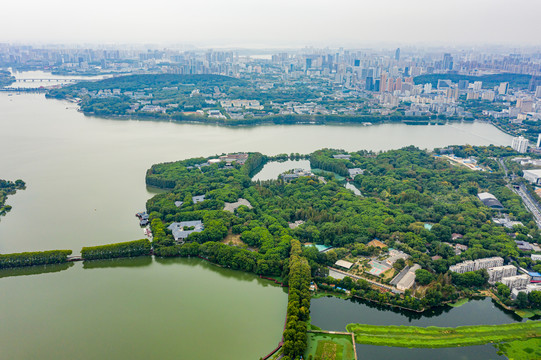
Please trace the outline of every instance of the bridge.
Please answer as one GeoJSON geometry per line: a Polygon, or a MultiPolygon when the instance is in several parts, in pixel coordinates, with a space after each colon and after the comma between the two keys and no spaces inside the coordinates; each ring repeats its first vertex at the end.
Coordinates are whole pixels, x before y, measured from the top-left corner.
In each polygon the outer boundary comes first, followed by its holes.
{"type": "Polygon", "coordinates": [[[70,78],[57,78],[53,79],[49,78],[20,78],[15,80],[18,82],[71,82],[82,81],[86,79],[70,78]]]}
{"type": "Polygon", "coordinates": [[[5,88],[0,88],[0,92],[46,92],[49,90],[48,89],[43,87],[39,87],[17,88],[7,87],[5,88]]]}

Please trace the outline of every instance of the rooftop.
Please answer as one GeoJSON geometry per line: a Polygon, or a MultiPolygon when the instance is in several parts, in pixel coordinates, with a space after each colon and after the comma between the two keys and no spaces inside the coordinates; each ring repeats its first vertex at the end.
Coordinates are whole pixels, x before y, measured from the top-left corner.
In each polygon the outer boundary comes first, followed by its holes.
{"type": "Polygon", "coordinates": [[[192,200],[194,204],[201,202],[205,200],[205,195],[200,195],[196,196],[194,196],[193,195],[192,200]]]}
{"type": "Polygon", "coordinates": [[[350,262],[343,260],[339,260],[335,262],[335,265],[348,269],[350,269],[354,264],[350,262]]]}

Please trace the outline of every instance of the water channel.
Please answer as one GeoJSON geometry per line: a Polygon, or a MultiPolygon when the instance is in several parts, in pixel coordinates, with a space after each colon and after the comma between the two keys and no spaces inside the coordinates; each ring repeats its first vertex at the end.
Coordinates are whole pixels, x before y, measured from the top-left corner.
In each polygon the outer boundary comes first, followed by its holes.
{"type": "MultiPolygon", "coordinates": [[[[14,207],[7,216],[0,218],[0,253],[53,249],[71,249],[78,253],[81,247],[143,238],[134,214],[142,209],[155,190],[145,188],[144,173],[153,163],[239,151],[257,151],[271,155],[294,152],[307,153],[323,147],[340,148],[349,151],[361,149],[382,150],[397,148],[413,144],[424,149],[454,144],[509,145],[512,138],[486,123],[459,123],[442,126],[412,126],[393,124],[367,127],[353,126],[268,126],[233,128],[163,122],[101,119],[82,115],[73,103],[45,99],[43,94],[0,93],[0,178],[26,181],[27,189],[9,197],[8,203],[14,207]]],[[[0,272],[0,347],[4,358],[31,359],[52,359],[75,353],[79,359],[116,358],[257,359],[275,347],[280,340],[288,295],[282,289],[254,276],[218,268],[199,260],[179,259],[165,261],[136,259],[97,264],[91,268],[76,264],[72,266],[12,270],[0,272]]],[[[342,303],[332,308],[321,308],[314,300],[313,319],[322,313],[341,311],[342,303]]],[[[379,310],[372,309],[367,313],[379,314],[379,310]]]]}

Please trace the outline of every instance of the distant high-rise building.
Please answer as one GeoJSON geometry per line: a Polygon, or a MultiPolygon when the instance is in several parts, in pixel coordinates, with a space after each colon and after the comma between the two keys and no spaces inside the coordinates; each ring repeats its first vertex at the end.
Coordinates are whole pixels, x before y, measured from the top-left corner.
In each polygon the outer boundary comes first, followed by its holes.
{"type": "Polygon", "coordinates": [[[397,48],[395,52],[395,60],[398,61],[400,60],[400,48],[397,48]]]}
{"type": "Polygon", "coordinates": [[[382,92],[388,91],[387,90],[387,78],[386,74],[382,74],[380,78],[380,82],[379,91],[382,92]]]}
{"type": "Polygon", "coordinates": [[[536,89],[536,90],[535,94],[536,98],[541,98],[541,86],[537,86],[536,89]]]}
{"type": "Polygon", "coordinates": [[[541,148],[541,132],[538,136],[536,147],[539,148],[541,148]]]}
{"type": "Polygon", "coordinates": [[[459,80],[458,85],[458,89],[460,90],[464,90],[468,89],[469,85],[469,81],[467,80],[459,80]]]}
{"type": "Polygon", "coordinates": [[[507,82],[503,82],[501,83],[500,84],[498,90],[499,95],[506,95],[508,91],[509,85],[509,83],[507,82]]]}
{"type": "Polygon", "coordinates": [[[381,81],[380,79],[376,79],[374,82],[374,86],[373,89],[375,92],[379,92],[380,91],[380,87],[381,81]]]}
{"type": "Polygon", "coordinates": [[[446,70],[452,70],[453,66],[453,58],[450,53],[445,53],[443,59],[443,69],[446,70]]]}
{"type": "Polygon", "coordinates": [[[520,153],[526,153],[528,149],[529,143],[528,139],[527,139],[522,136],[518,136],[520,137],[514,137],[512,141],[512,145],[511,145],[513,149],[520,153]]]}
{"type": "Polygon", "coordinates": [[[404,69],[404,73],[403,73],[405,77],[408,77],[409,75],[410,69],[407,65],[404,69]]]}
{"type": "Polygon", "coordinates": [[[473,90],[476,91],[480,91],[482,88],[482,81],[475,81],[473,85],[473,90]]]}
{"type": "Polygon", "coordinates": [[[367,91],[371,91],[374,90],[373,85],[373,78],[371,77],[367,77],[366,79],[366,83],[365,88],[367,91]]]}
{"type": "Polygon", "coordinates": [[[360,61],[359,59],[355,59],[354,61],[354,65],[355,67],[359,67],[360,65],[360,61]]]}
{"type": "Polygon", "coordinates": [[[495,92],[490,90],[491,91],[486,91],[482,93],[481,99],[483,100],[494,101],[495,97],[495,92]]]}
{"type": "Polygon", "coordinates": [[[310,69],[312,66],[312,59],[310,58],[306,58],[306,69],[310,69]]]}

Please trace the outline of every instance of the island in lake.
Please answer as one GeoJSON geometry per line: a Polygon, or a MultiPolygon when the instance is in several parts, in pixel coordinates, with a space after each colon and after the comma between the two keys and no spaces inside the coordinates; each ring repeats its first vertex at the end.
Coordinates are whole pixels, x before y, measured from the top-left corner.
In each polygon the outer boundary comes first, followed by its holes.
{"type": "Polygon", "coordinates": [[[12,209],[12,206],[6,205],[6,201],[9,194],[10,195],[15,194],[17,190],[21,190],[26,188],[25,182],[19,179],[13,182],[13,181],[6,180],[0,179],[0,215],[4,215],[12,209]]]}

